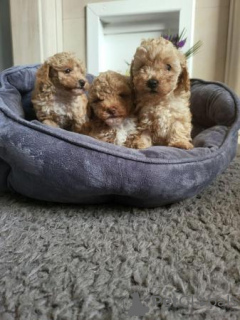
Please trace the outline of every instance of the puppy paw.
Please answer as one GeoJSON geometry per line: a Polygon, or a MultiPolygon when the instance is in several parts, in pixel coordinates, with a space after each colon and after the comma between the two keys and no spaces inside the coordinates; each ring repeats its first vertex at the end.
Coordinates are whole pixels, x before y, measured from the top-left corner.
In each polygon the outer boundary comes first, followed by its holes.
{"type": "Polygon", "coordinates": [[[149,147],[149,145],[143,142],[138,142],[140,143],[135,143],[133,146],[133,148],[138,149],[145,149],[149,147]]]}
{"type": "Polygon", "coordinates": [[[193,149],[194,147],[191,142],[190,142],[187,140],[183,140],[181,141],[175,141],[168,144],[169,146],[182,149],[189,150],[193,149]]]}
{"type": "Polygon", "coordinates": [[[49,126],[57,128],[59,128],[59,125],[55,122],[51,120],[44,120],[42,123],[49,126]]]}
{"type": "Polygon", "coordinates": [[[134,137],[134,139],[130,141],[126,141],[129,143],[129,147],[131,148],[138,149],[144,149],[148,148],[152,146],[152,141],[150,135],[149,135],[144,132],[140,136],[134,137]]]}
{"type": "Polygon", "coordinates": [[[132,142],[130,147],[136,149],[144,149],[148,148],[153,144],[151,144],[147,141],[140,140],[136,140],[132,142]]]}

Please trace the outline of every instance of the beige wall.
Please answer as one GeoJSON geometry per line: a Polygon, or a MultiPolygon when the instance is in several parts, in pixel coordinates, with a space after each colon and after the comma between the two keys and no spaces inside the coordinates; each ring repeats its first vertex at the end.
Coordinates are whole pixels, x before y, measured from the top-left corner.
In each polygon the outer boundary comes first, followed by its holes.
{"type": "Polygon", "coordinates": [[[229,16],[231,20],[229,27],[228,37],[227,54],[226,64],[225,81],[240,97],[240,32],[239,34],[240,26],[240,22],[239,18],[240,14],[240,0],[231,0],[230,4],[230,12],[229,16]]]}
{"type": "Polygon", "coordinates": [[[193,64],[193,77],[209,80],[224,81],[227,46],[228,26],[229,16],[230,0],[197,0],[196,3],[195,24],[194,41],[203,40],[203,45],[198,54],[194,57],[193,64]]]}
{"type": "MultiPolygon", "coordinates": [[[[195,27],[195,41],[201,40],[204,42],[200,52],[194,57],[193,74],[194,77],[210,80],[224,81],[224,79],[228,27],[229,7],[230,0],[196,0],[195,27]]],[[[63,0],[63,46],[64,50],[74,51],[79,57],[85,61],[86,54],[85,53],[86,44],[85,31],[85,6],[90,3],[97,2],[101,2],[104,0],[63,0]]],[[[117,1],[115,0],[107,0],[110,1],[117,1]]]]}
{"type": "Polygon", "coordinates": [[[30,0],[10,0],[11,16],[12,41],[13,47],[13,51],[14,65],[28,64],[40,62],[41,51],[40,44],[40,28],[38,16],[38,2],[30,0]]]}
{"type": "Polygon", "coordinates": [[[85,47],[86,39],[85,35],[86,31],[85,26],[86,21],[85,8],[87,4],[99,2],[116,1],[118,0],[62,0],[63,6],[63,46],[64,50],[68,51],[72,51],[76,53],[79,58],[85,61],[86,57],[86,45],[85,47]]]}

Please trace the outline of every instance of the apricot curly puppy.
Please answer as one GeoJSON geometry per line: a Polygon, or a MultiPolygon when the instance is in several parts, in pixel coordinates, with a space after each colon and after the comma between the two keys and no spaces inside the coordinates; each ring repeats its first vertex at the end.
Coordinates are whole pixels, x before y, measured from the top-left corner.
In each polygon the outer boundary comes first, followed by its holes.
{"type": "Polygon", "coordinates": [[[81,61],[76,58],[73,53],[65,52],[58,53],[46,60],[42,66],[38,70],[36,74],[36,79],[35,86],[32,97],[33,104],[38,120],[47,125],[71,130],[75,127],[80,129],[86,120],[86,116],[87,98],[84,91],[88,88],[88,83],[85,77],[85,69],[81,61]]]}
{"type": "Polygon", "coordinates": [[[190,90],[190,86],[185,55],[178,50],[171,42],[161,37],[157,39],[144,40],[137,49],[131,65],[131,79],[134,87],[136,107],[136,112],[139,118],[139,125],[141,130],[149,133],[152,139],[154,145],[163,145],[186,149],[194,148],[191,142],[191,115],[189,106],[190,90]]]}
{"type": "Polygon", "coordinates": [[[89,122],[85,124],[84,129],[81,133],[83,133],[95,138],[106,142],[131,148],[135,148],[135,144],[133,140],[137,139],[138,145],[142,148],[150,147],[151,141],[143,137],[135,138],[138,134],[136,127],[137,127],[137,119],[132,115],[133,105],[133,100],[130,78],[113,71],[102,72],[97,78],[95,78],[89,90],[89,97],[88,110],[89,122]]]}

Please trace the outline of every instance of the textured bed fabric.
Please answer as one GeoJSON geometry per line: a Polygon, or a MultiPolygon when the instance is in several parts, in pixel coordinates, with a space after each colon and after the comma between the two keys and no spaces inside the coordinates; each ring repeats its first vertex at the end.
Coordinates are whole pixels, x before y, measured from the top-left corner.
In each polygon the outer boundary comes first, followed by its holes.
{"type": "Polygon", "coordinates": [[[221,83],[212,83],[199,80],[192,80],[192,87],[191,108],[193,115],[194,128],[193,133],[195,149],[188,151],[167,147],[156,146],[143,150],[134,150],[98,141],[90,137],[42,125],[35,119],[30,99],[34,83],[37,65],[10,68],[0,74],[0,191],[13,191],[32,198],[49,201],[71,203],[91,204],[113,202],[136,206],[154,207],[178,201],[193,196],[201,191],[220,173],[225,170],[235,155],[237,143],[237,131],[240,126],[240,111],[239,101],[235,94],[221,83]]]}

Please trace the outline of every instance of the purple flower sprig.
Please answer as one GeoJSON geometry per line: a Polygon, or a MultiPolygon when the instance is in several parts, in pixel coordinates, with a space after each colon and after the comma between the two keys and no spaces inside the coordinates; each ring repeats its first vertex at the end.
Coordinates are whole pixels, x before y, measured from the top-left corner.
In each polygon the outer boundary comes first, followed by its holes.
{"type": "Polygon", "coordinates": [[[185,44],[187,40],[187,38],[183,39],[182,38],[183,33],[181,33],[181,35],[176,34],[172,35],[162,35],[163,38],[173,43],[173,44],[177,49],[182,48],[185,44]]]}
{"type": "MultiPolygon", "coordinates": [[[[179,36],[179,34],[170,35],[168,34],[162,35],[163,38],[173,43],[174,46],[178,49],[182,48],[186,43],[187,39],[185,36],[186,30],[184,29],[179,36]]],[[[186,53],[185,51],[185,55],[187,59],[197,53],[202,45],[202,41],[199,41],[193,45],[186,53]]]]}

